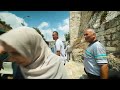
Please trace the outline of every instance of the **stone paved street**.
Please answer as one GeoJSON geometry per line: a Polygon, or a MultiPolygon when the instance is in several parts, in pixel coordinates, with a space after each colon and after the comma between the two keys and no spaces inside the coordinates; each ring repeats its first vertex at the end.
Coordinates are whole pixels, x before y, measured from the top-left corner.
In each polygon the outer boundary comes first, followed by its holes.
{"type": "Polygon", "coordinates": [[[80,79],[80,75],[81,76],[86,73],[84,73],[84,68],[83,63],[73,62],[75,61],[70,60],[70,61],[66,63],[65,68],[66,66],[67,73],[70,79],[80,79]]]}

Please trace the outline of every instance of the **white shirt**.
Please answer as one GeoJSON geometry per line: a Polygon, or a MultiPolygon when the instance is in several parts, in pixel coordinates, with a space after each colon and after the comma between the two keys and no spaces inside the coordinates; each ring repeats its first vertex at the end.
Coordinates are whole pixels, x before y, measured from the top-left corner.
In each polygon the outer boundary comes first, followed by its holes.
{"type": "Polygon", "coordinates": [[[60,56],[63,58],[65,58],[65,51],[63,42],[59,39],[57,39],[55,43],[55,48],[54,52],[55,50],[54,54],[55,53],[58,51],[60,51],[60,56]]]}
{"type": "Polygon", "coordinates": [[[71,50],[71,46],[69,45],[67,45],[66,50],[67,53],[69,53],[73,50],[71,50]]]}

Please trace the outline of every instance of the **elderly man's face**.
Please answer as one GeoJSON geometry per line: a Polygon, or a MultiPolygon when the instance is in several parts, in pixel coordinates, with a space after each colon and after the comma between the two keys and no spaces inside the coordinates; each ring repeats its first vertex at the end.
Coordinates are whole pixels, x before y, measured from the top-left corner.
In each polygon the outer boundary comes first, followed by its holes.
{"type": "Polygon", "coordinates": [[[94,41],[96,37],[94,33],[92,31],[86,30],[84,32],[84,37],[86,41],[90,43],[94,41]]]}

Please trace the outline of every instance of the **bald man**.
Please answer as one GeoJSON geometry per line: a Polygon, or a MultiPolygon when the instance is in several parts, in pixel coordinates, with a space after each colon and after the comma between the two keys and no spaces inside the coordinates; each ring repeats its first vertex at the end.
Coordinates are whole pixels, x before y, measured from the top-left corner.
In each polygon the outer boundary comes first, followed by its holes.
{"type": "Polygon", "coordinates": [[[84,37],[85,39],[89,44],[86,50],[85,49],[84,58],[84,62],[83,60],[84,65],[84,69],[86,73],[87,74],[89,79],[108,79],[108,63],[105,47],[97,40],[95,31],[93,29],[89,28],[87,29],[85,29],[84,32],[84,37]]]}

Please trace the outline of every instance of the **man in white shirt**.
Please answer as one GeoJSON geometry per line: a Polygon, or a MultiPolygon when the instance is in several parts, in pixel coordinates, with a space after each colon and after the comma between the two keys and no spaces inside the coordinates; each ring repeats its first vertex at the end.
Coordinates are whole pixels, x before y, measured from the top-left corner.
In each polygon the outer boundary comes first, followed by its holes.
{"type": "Polygon", "coordinates": [[[72,51],[72,48],[68,42],[68,45],[66,47],[66,52],[67,56],[66,54],[67,58],[68,63],[70,59],[70,55],[72,51]]]}
{"type": "Polygon", "coordinates": [[[58,34],[57,30],[56,32],[55,30],[52,35],[53,36],[53,40],[55,40],[55,45],[54,50],[55,48],[54,53],[57,54],[59,56],[61,56],[64,60],[64,66],[65,64],[65,60],[66,62],[65,57],[65,51],[63,42],[59,39],[58,34]]]}

